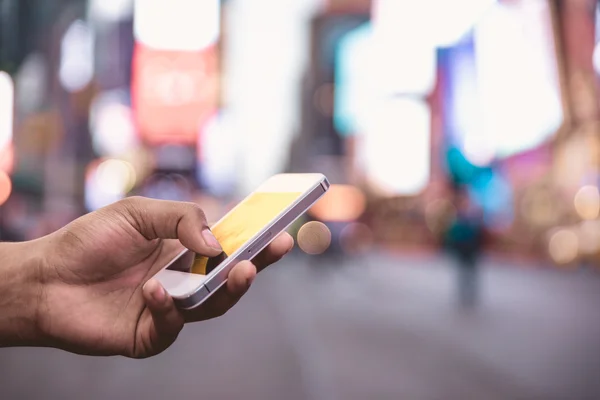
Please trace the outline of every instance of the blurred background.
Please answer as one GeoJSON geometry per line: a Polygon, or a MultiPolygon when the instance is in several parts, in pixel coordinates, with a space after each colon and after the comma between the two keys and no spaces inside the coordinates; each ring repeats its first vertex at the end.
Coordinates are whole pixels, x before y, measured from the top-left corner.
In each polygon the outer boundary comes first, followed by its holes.
{"type": "Polygon", "coordinates": [[[299,251],[262,276],[241,304],[221,319],[187,327],[173,348],[152,360],[90,359],[47,349],[0,350],[0,397],[9,398],[115,398],[147,397],[283,399],[600,399],[600,4],[589,0],[0,0],[0,241],[23,241],[46,235],[84,214],[131,195],[198,202],[213,222],[272,174],[283,172],[322,172],[334,183],[330,191],[290,231],[294,234],[308,220],[324,222],[332,232],[332,243],[322,254],[310,256],[299,251]]]}

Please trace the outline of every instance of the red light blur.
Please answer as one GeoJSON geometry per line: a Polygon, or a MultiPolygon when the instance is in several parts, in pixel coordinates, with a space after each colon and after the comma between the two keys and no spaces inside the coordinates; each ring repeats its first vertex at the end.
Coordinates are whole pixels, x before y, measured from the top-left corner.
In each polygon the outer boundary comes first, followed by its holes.
{"type": "Polygon", "coordinates": [[[132,96],[135,122],[143,139],[152,144],[176,143],[185,144],[194,144],[200,128],[216,107],[218,95],[217,64],[217,56],[216,47],[211,47],[205,50],[196,52],[158,50],[149,48],[137,43],[135,47],[133,61],[132,96]]]}

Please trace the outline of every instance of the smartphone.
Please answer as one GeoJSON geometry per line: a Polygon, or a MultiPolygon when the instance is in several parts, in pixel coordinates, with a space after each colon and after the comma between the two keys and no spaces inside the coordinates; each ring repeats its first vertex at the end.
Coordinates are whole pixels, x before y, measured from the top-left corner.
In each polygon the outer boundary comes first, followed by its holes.
{"type": "Polygon", "coordinates": [[[323,174],[278,174],[267,180],[210,228],[223,248],[223,253],[216,257],[205,257],[187,249],[183,251],[164,267],[155,277],[159,281],[181,309],[192,309],[203,303],[224,284],[231,269],[238,263],[245,260],[250,260],[260,252],[326,193],[331,185],[323,174]]]}

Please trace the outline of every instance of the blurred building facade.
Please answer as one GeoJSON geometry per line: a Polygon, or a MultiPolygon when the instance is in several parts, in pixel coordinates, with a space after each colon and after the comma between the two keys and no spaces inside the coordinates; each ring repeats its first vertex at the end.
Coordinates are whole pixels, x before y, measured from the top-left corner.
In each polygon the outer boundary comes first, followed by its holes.
{"type": "Polygon", "coordinates": [[[321,171],[328,175],[337,188],[308,216],[328,223],[342,252],[365,242],[401,250],[438,248],[445,229],[456,215],[455,192],[466,190],[484,217],[488,250],[518,257],[535,257],[566,266],[596,259],[600,254],[595,238],[600,238],[598,179],[599,149],[599,6],[594,0],[480,0],[410,2],[378,0],[295,1],[231,0],[176,1],[166,5],[156,1],[66,1],[56,2],[3,0],[0,4],[0,70],[7,72],[14,84],[14,123],[2,154],[2,168],[10,179],[9,196],[2,208],[2,239],[25,239],[43,235],[82,214],[132,194],[202,202],[216,219],[236,200],[273,172],[321,171]]]}

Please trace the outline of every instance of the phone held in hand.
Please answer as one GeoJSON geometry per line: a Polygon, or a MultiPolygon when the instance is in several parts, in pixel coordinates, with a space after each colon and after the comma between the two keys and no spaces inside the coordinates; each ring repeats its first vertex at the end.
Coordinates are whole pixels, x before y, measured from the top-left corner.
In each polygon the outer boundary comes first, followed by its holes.
{"type": "Polygon", "coordinates": [[[250,260],[258,254],[302,215],[319,199],[326,193],[330,185],[326,177],[321,174],[278,174],[267,180],[218,221],[211,229],[224,250],[218,257],[205,257],[186,249],[165,266],[155,277],[172,297],[179,308],[191,309],[200,305],[225,283],[230,270],[241,261],[250,260]]]}

